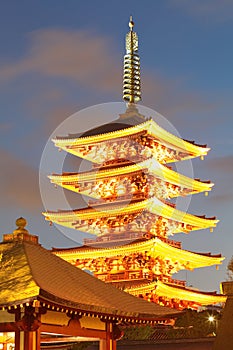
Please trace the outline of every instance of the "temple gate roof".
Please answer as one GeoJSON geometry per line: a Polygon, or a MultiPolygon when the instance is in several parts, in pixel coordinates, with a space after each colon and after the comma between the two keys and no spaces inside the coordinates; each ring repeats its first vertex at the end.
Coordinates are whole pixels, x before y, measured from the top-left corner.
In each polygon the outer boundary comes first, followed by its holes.
{"type": "MultiPolygon", "coordinates": [[[[7,241],[0,243],[0,275],[1,279],[0,290],[0,307],[4,308],[31,302],[38,300],[47,305],[55,305],[60,308],[77,310],[81,312],[89,313],[95,316],[102,314],[103,315],[133,319],[150,320],[175,316],[176,312],[169,308],[159,306],[137,298],[117,289],[114,286],[108,285],[56,256],[38,244],[20,237],[18,229],[18,237],[12,235],[12,241],[8,234],[7,241]]],[[[25,233],[25,237],[29,237],[29,233],[25,233]]]]}

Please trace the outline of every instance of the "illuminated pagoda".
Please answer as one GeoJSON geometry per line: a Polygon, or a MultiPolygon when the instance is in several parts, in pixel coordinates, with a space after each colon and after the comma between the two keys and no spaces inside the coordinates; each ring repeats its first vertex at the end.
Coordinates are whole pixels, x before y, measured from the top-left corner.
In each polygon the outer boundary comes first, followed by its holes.
{"type": "Polygon", "coordinates": [[[186,287],[185,281],[176,280],[171,276],[179,271],[221,264],[223,258],[219,255],[204,254],[183,250],[180,243],[170,239],[169,236],[178,233],[185,233],[208,228],[212,230],[218,222],[215,217],[196,216],[177,209],[171,199],[202,192],[206,194],[211,190],[213,183],[190,178],[176,172],[167,164],[197,157],[203,158],[210,150],[204,145],[198,145],[175,136],[163,129],[152,119],[147,119],[136,109],[136,103],[141,99],[140,76],[140,60],[138,54],[138,36],[133,30],[134,24],[131,17],[129,24],[130,30],[126,37],[126,54],[124,58],[124,77],[123,98],[127,103],[127,109],[117,120],[88,131],[81,135],[68,135],[68,137],[56,137],[53,141],[58,148],[93,163],[92,170],[86,172],[55,174],[49,176],[52,183],[72,191],[91,197],[88,207],[70,211],[44,212],[46,220],[71,228],[96,235],[97,239],[85,240],[82,247],[63,249],[53,249],[54,253],[79,268],[89,270],[98,278],[130,293],[162,305],[179,309],[192,308],[226,301],[225,296],[203,292],[186,287]]]}

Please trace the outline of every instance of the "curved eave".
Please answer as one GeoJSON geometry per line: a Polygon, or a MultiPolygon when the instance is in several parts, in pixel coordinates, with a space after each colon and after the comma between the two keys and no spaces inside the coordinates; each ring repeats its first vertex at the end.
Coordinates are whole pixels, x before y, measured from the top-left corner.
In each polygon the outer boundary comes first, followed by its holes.
{"type": "Polygon", "coordinates": [[[194,302],[201,305],[207,305],[220,303],[224,303],[226,300],[226,296],[222,295],[217,295],[185,288],[180,288],[162,283],[161,281],[156,281],[158,282],[153,282],[147,285],[131,288],[126,289],[125,291],[135,296],[140,294],[153,292],[159,297],[166,297],[170,299],[176,299],[194,302]]]}
{"type": "Polygon", "coordinates": [[[48,176],[52,183],[73,191],[79,193],[80,193],[79,189],[75,188],[75,183],[86,181],[96,181],[107,178],[121,176],[125,175],[129,175],[135,172],[142,171],[146,171],[154,175],[162,180],[181,187],[189,189],[191,194],[199,192],[206,192],[211,190],[214,184],[213,183],[201,182],[178,173],[171,169],[163,165],[158,163],[154,158],[142,162],[128,166],[105,170],[93,171],[85,172],[77,174],[61,175],[54,174],[48,176]]]}
{"type": "Polygon", "coordinates": [[[45,216],[46,220],[54,222],[58,224],[72,228],[76,221],[80,219],[83,220],[100,218],[107,217],[117,216],[125,214],[140,214],[144,210],[148,211],[153,214],[178,222],[193,226],[193,230],[206,229],[204,228],[216,227],[218,220],[214,219],[208,219],[196,216],[183,212],[163,203],[156,198],[151,198],[136,203],[130,204],[126,206],[114,206],[110,205],[102,206],[97,209],[90,208],[71,211],[49,212],[44,212],[43,215],[45,216]]]}
{"type": "Polygon", "coordinates": [[[108,258],[112,258],[122,256],[127,256],[131,254],[143,252],[150,252],[150,256],[155,257],[161,257],[164,259],[169,259],[179,261],[181,265],[191,269],[209,266],[217,265],[221,264],[224,259],[224,257],[209,256],[209,255],[195,253],[177,248],[173,247],[157,238],[154,238],[149,240],[132,244],[114,247],[110,248],[98,249],[88,249],[77,250],[72,252],[72,247],[70,252],[64,251],[53,252],[58,256],[71,263],[75,262],[78,259],[85,259],[108,258]]]}
{"type": "MultiPolygon", "coordinates": [[[[181,151],[187,152],[191,155],[184,159],[194,157],[203,156],[207,154],[210,149],[206,147],[200,146],[194,144],[184,140],[170,133],[162,128],[154,121],[151,119],[143,123],[138,124],[134,126],[119,130],[96,135],[76,138],[61,138],[57,137],[52,140],[56,146],[70,153],[75,154],[72,150],[66,147],[75,146],[81,146],[95,143],[104,142],[114,139],[130,136],[143,131],[147,131],[148,135],[150,135],[158,139],[162,142],[181,151]]],[[[91,161],[95,161],[94,159],[91,161]]]]}
{"type": "Polygon", "coordinates": [[[114,320],[132,322],[144,323],[155,322],[156,320],[169,318],[177,316],[180,312],[174,312],[172,309],[168,308],[162,310],[158,310],[157,313],[153,310],[151,313],[147,312],[131,312],[123,310],[110,307],[106,306],[101,306],[89,304],[84,304],[60,298],[41,289],[40,288],[38,295],[24,299],[17,300],[13,299],[12,301],[0,303],[0,310],[9,310],[16,309],[17,306],[26,306],[38,300],[43,307],[54,310],[54,309],[61,312],[66,312],[70,311],[71,313],[78,314],[79,316],[88,314],[90,316],[99,318],[105,320],[108,318],[108,320],[114,320]]]}
{"type": "Polygon", "coordinates": [[[79,316],[83,315],[85,316],[88,314],[89,317],[95,317],[99,318],[103,321],[107,319],[109,320],[129,322],[146,323],[152,323],[157,320],[170,318],[179,315],[179,311],[174,311],[170,308],[163,309],[163,313],[159,312],[153,312],[149,313],[143,312],[130,312],[119,309],[108,307],[91,305],[87,304],[74,303],[65,299],[61,299],[54,296],[45,292],[45,295],[37,298],[45,308],[46,307],[58,310],[65,310],[65,312],[70,311],[75,314],[75,311],[79,316]],[[49,295],[49,297],[45,296],[49,295]]]}
{"type": "MultiPolygon", "coordinates": [[[[0,309],[5,309],[9,308],[9,309],[13,306],[21,305],[25,305],[31,303],[32,303],[37,300],[38,300],[39,290],[40,290],[38,286],[38,293],[37,293],[34,295],[29,295],[29,293],[27,293],[27,288],[25,288],[25,291],[21,293],[21,296],[16,298],[14,298],[14,296],[13,292],[11,298],[5,298],[4,300],[4,294],[0,301],[0,309]]],[[[9,289],[8,291],[8,296],[9,294],[9,289]]],[[[19,288],[18,289],[19,291],[19,288]]]]}
{"type": "Polygon", "coordinates": [[[157,123],[152,120],[151,123],[151,129],[149,130],[149,134],[175,146],[180,149],[190,153],[191,154],[193,154],[193,157],[203,156],[208,154],[207,153],[209,152],[210,148],[203,146],[199,146],[192,143],[184,140],[170,133],[164,129],[160,127],[157,123]]]}

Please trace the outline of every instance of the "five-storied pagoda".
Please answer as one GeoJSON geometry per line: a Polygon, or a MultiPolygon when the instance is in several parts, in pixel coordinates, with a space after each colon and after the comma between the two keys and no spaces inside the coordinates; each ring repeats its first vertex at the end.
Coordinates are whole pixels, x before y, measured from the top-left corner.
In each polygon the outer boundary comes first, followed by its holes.
{"type": "Polygon", "coordinates": [[[169,239],[170,235],[209,228],[211,230],[216,226],[217,220],[213,217],[197,216],[177,210],[171,199],[201,192],[208,193],[214,184],[190,178],[176,172],[165,164],[198,157],[203,158],[210,150],[205,146],[186,141],[164,130],[152,119],[147,119],[139,113],[136,104],[141,98],[140,77],[140,60],[138,54],[138,36],[133,30],[134,24],[131,17],[129,24],[130,30],[126,36],[126,54],[124,58],[124,76],[123,97],[127,104],[126,112],[120,115],[117,120],[88,131],[81,136],[73,135],[66,137],[58,137],[53,140],[58,148],[89,161],[93,163],[92,171],[49,175],[51,182],[72,191],[91,197],[88,207],[70,211],[48,212],[44,213],[47,220],[74,229],[90,233],[98,237],[94,240],[85,240],[82,247],[63,249],[52,249],[55,254],[81,269],[89,270],[98,278],[130,293],[156,303],[180,309],[192,308],[226,301],[225,297],[214,293],[201,292],[195,289],[187,288],[184,281],[173,279],[172,275],[181,270],[190,270],[206,266],[219,265],[224,259],[219,255],[196,253],[182,249],[180,242],[169,239]]]}

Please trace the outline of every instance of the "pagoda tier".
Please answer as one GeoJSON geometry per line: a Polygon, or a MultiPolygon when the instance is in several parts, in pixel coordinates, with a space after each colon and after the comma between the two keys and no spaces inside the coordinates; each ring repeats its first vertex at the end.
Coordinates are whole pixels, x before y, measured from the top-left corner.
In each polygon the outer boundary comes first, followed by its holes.
{"type": "Polygon", "coordinates": [[[217,294],[216,292],[205,292],[195,289],[177,285],[177,286],[157,280],[153,282],[143,284],[136,286],[132,286],[128,288],[124,288],[124,292],[125,291],[135,296],[142,297],[147,300],[164,306],[169,306],[180,310],[188,308],[197,309],[201,306],[205,306],[222,303],[226,302],[226,295],[217,294]]]}
{"type": "MultiPolygon", "coordinates": [[[[94,134],[89,136],[87,131],[87,136],[80,136],[71,135],[67,137],[56,137],[53,141],[58,148],[75,155],[88,160],[94,163],[101,164],[114,160],[119,159],[125,160],[138,163],[137,162],[153,157],[161,163],[168,163],[193,158],[200,156],[201,158],[207,154],[210,149],[205,146],[197,145],[192,142],[186,141],[168,132],[160,127],[155,121],[151,119],[132,126],[126,126],[132,124],[132,117],[123,119],[119,118],[115,123],[110,123],[94,130],[94,134]],[[112,128],[112,132],[105,132],[112,128]]],[[[136,109],[136,117],[138,113],[136,109]]]]}
{"type": "Polygon", "coordinates": [[[192,270],[196,268],[221,264],[223,258],[219,255],[213,255],[201,253],[195,253],[181,249],[181,244],[179,248],[172,246],[170,240],[162,241],[158,238],[154,238],[149,240],[143,240],[126,245],[104,248],[95,248],[86,246],[66,249],[59,249],[53,248],[53,253],[75,266],[82,269],[91,271],[94,275],[103,281],[114,284],[117,287],[137,296],[142,296],[148,300],[157,302],[162,305],[173,304],[173,307],[180,306],[178,308],[199,306],[214,303],[225,302],[225,297],[197,291],[191,290],[185,287],[185,282],[174,279],[170,276],[184,269],[192,270]],[[186,301],[181,304],[181,300],[186,301]]]}
{"type": "Polygon", "coordinates": [[[152,158],[139,163],[121,167],[117,166],[110,169],[96,169],[91,171],[80,173],[65,173],[61,175],[54,174],[49,176],[51,182],[64,188],[89,196],[93,198],[113,201],[127,197],[140,198],[156,197],[160,199],[166,199],[193,194],[200,192],[208,193],[212,188],[213,183],[192,179],[176,172],[166,166],[158,163],[155,159],[152,158]]]}
{"type": "Polygon", "coordinates": [[[124,233],[137,232],[149,233],[159,237],[165,237],[172,234],[182,232],[188,233],[189,231],[215,227],[218,221],[214,218],[208,218],[191,215],[176,209],[172,206],[165,203],[154,197],[152,198],[132,203],[128,201],[103,205],[70,211],[46,212],[43,214],[47,220],[67,227],[97,235],[120,234],[124,233]]]}
{"type": "Polygon", "coordinates": [[[196,268],[221,264],[224,258],[219,255],[212,255],[209,253],[195,253],[181,249],[181,245],[172,246],[170,240],[161,240],[157,238],[153,238],[148,240],[145,239],[124,245],[104,248],[94,248],[90,246],[85,246],[66,249],[59,249],[53,248],[53,252],[60,257],[74,265],[82,269],[88,269],[96,275],[102,275],[104,280],[112,280],[108,278],[111,274],[118,275],[117,280],[133,279],[131,274],[138,274],[138,277],[142,278],[146,277],[139,274],[143,270],[151,280],[160,276],[168,276],[184,269],[192,270],[196,268]]]}

